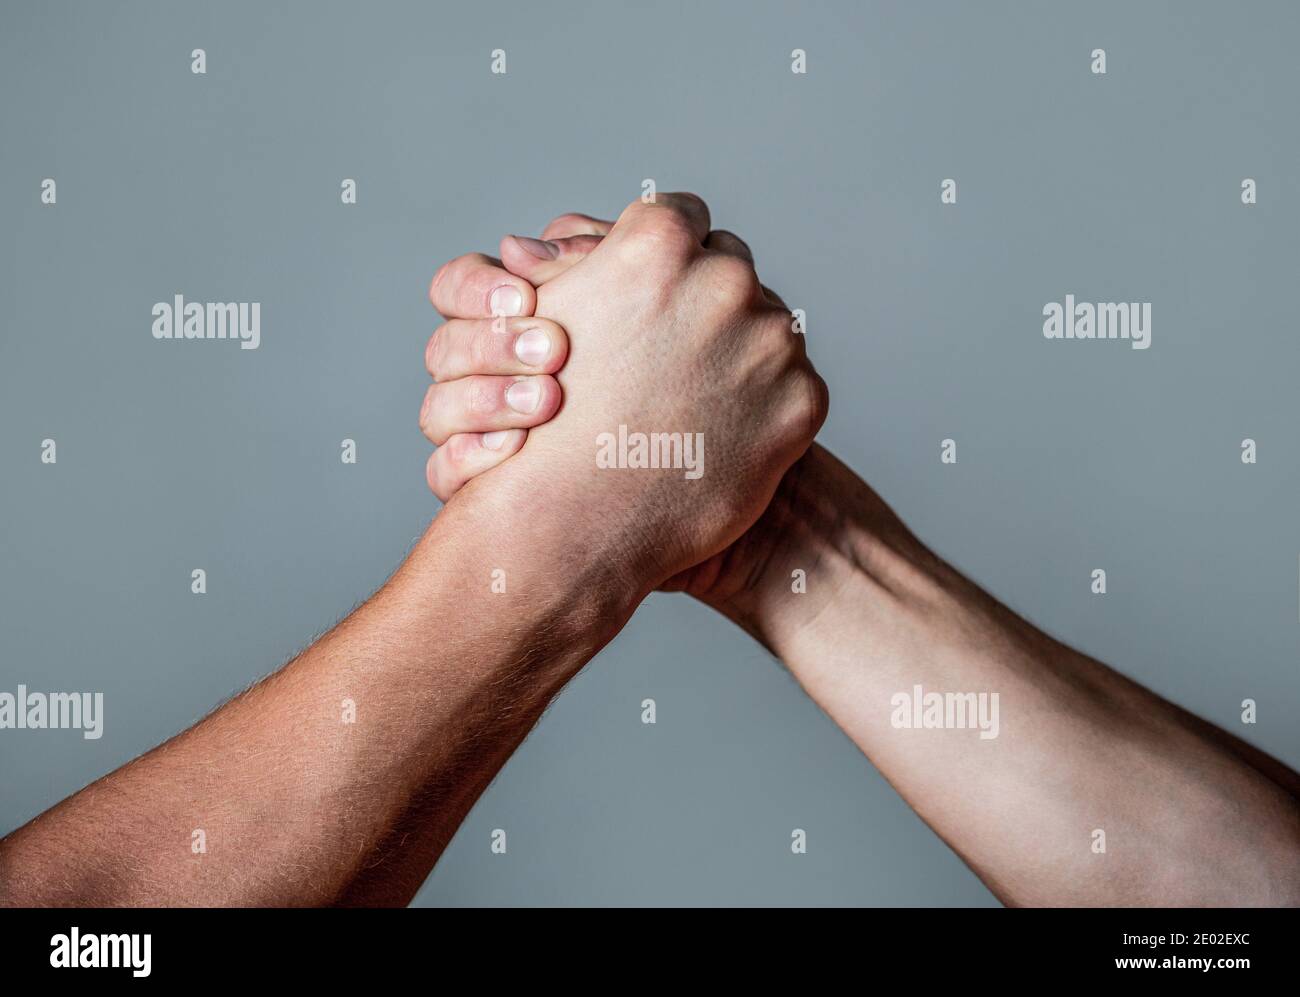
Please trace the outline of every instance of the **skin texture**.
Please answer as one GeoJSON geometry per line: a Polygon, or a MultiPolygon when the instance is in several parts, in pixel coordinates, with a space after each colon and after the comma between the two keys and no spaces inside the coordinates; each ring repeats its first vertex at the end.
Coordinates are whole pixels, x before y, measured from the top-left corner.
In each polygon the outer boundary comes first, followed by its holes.
{"type": "MultiPolygon", "coordinates": [[[[935,831],[966,861],[998,897],[1010,905],[1236,906],[1300,904],[1300,777],[1282,764],[1053,639],[1002,606],[924,547],[862,479],[816,444],[786,474],[763,516],[733,545],[670,581],[666,587],[684,589],[736,622],[771,650],[935,831]],[[890,697],[918,684],[928,691],[997,691],[1002,723],[998,738],[981,740],[973,730],[895,728],[891,723],[890,697]],[[807,572],[807,593],[793,595],[790,576],[797,569],[807,572]],[[1105,854],[1092,851],[1096,829],[1108,836],[1105,854]]],[[[558,278],[595,245],[590,234],[578,245],[563,238],[574,227],[598,237],[610,223],[566,215],[543,234],[564,250],[541,260],[516,236],[502,241],[502,264],[539,285],[538,302],[546,300],[546,281],[558,278]]]]}
{"type": "Polygon", "coordinates": [[[622,626],[636,602],[633,596],[583,552],[570,549],[564,529],[547,519],[510,518],[510,510],[457,502],[443,511],[406,561],[378,593],[289,665],[189,730],[72,796],[0,841],[0,905],[236,905],[401,904],[409,902],[468,810],[562,685],[622,626]],[[513,566],[507,595],[489,593],[489,570],[500,563],[513,566]],[[191,853],[192,830],[205,831],[207,854],[191,853]],[[346,699],[356,703],[356,723],[342,723],[346,699]]]}
{"type": "Polygon", "coordinates": [[[827,451],[815,445],[786,477],[764,516],[727,555],[712,579],[696,593],[764,642],[920,815],[1007,905],[1096,906],[1292,906],[1300,903],[1300,779],[1287,767],[1046,635],[1004,607],[926,549],[869,487],[827,451]],[[890,697],[919,683],[925,690],[998,692],[1002,727],[996,739],[980,740],[974,730],[899,730],[890,725],[890,697]],[[807,596],[791,597],[788,579],[797,566],[812,578],[807,596]],[[1094,830],[1106,832],[1107,853],[1092,852],[1094,830]]]}
{"type": "MultiPolygon", "coordinates": [[[[569,367],[588,380],[574,405],[538,431],[534,447],[460,490],[382,590],[293,662],[184,733],[67,799],[0,841],[0,905],[215,905],[396,904],[409,902],[473,803],[562,686],[622,627],[642,598],[669,575],[723,549],[757,519],[784,471],[806,449],[825,415],[825,390],[747,263],[703,245],[708,227],[704,203],[688,195],[666,195],[654,206],[633,204],[599,247],[548,288],[542,308],[585,344],[570,351],[569,367]],[[648,420],[647,427],[704,432],[717,447],[716,470],[694,482],[671,470],[623,474],[594,468],[595,432],[648,420]],[[652,365],[664,373],[672,395],[638,373],[652,365]],[[206,834],[206,854],[190,849],[195,829],[206,834]],[[492,592],[495,570],[504,571],[505,593],[492,592]],[[356,723],[342,722],[351,702],[356,723]]],[[[430,293],[444,311],[530,311],[538,298],[477,261],[458,261],[439,271],[430,293]],[[504,285],[519,293],[508,308],[496,309],[504,285]]]]}

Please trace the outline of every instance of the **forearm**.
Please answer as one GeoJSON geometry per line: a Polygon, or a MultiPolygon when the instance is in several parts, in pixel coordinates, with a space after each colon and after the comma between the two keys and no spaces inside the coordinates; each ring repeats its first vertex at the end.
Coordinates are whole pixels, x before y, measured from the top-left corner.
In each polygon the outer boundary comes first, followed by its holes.
{"type": "Polygon", "coordinates": [[[291,664],[176,738],[93,784],[0,842],[0,904],[250,904],[389,903],[409,901],[474,802],[562,685],[621,627],[635,603],[619,585],[564,546],[562,533],[551,521],[508,514],[499,501],[491,507],[467,495],[444,510],[400,569],[376,595],[291,664]],[[492,592],[493,568],[502,568],[505,591],[492,592]],[[201,832],[206,851],[194,851],[195,831],[201,832]]]}
{"type": "Polygon", "coordinates": [[[1300,901],[1300,810],[1296,775],[1270,758],[1038,631],[990,598],[926,550],[867,486],[821,450],[781,492],[768,515],[784,539],[765,574],[780,579],[801,566],[808,573],[808,594],[792,594],[788,586],[753,589],[741,603],[722,607],[764,640],[925,820],[969,863],[1002,900],[1011,904],[1164,905],[1294,904],[1300,901]],[[961,715],[926,715],[927,696],[968,693],[998,695],[997,727],[968,715],[964,729],[948,726],[961,715]],[[1105,852],[1096,851],[1097,831],[1105,832],[1105,852]]]}

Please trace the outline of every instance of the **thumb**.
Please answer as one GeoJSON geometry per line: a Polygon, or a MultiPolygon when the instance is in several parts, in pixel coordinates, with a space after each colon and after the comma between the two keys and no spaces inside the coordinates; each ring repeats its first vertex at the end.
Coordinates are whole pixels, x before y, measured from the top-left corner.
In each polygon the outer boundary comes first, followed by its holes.
{"type": "Polygon", "coordinates": [[[582,260],[599,245],[603,237],[598,235],[585,234],[543,241],[524,236],[510,235],[502,239],[500,246],[501,261],[506,270],[536,286],[540,286],[560,275],[582,260]]]}

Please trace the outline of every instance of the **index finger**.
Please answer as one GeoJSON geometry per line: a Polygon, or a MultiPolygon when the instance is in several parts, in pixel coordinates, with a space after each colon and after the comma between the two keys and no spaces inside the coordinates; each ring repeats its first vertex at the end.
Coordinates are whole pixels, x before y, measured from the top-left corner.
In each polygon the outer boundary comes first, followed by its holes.
{"type": "Polygon", "coordinates": [[[472,319],[499,316],[531,316],[536,306],[536,294],[532,285],[504,269],[499,260],[473,252],[454,259],[439,269],[432,279],[429,290],[429,298],[434,307],[447,319],[460,318],[472,319]]]}

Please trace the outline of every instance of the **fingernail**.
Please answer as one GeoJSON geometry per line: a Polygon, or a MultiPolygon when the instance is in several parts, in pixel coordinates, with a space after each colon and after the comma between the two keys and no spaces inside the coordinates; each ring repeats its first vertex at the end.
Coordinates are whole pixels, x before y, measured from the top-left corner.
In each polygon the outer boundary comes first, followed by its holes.
{"type": "Polygon", "coordinates": [[[504,443],[509,431],[494,431],[485,433],[481,437],[482,446],[493,451],[499,450],[504,443]]]}
{"type": "Polygon", "coordinates": [[[552,260],[558,256],[559,248],[555,243],[536,239],[524,236],[513,236],[531,255],[543,260],[552,260]]]}
{"type": "Polygon", "coordinates": [[[489,304],[492,315],[497,316],[518,316],[522,310],[523,300],[520,291],[512,285],[503,285],[492,290],[489,300],[489,304]]]}
{"type": "Polygon", "coordinates": [[[514,382],[507,390],[505,397],[510,408],[522,414],[532,413],[538,406],[541,392],[539,384],[533,379],[525,379],[514,382]]]}
{"type": "Polygon", "coordinates": [[[518,359],[525,364],[533,366],[540,365],[549,354],[549,337],[540,329],[533,328],[523,332],[517,339],[515,345],[515,352],[518,359]]]}

